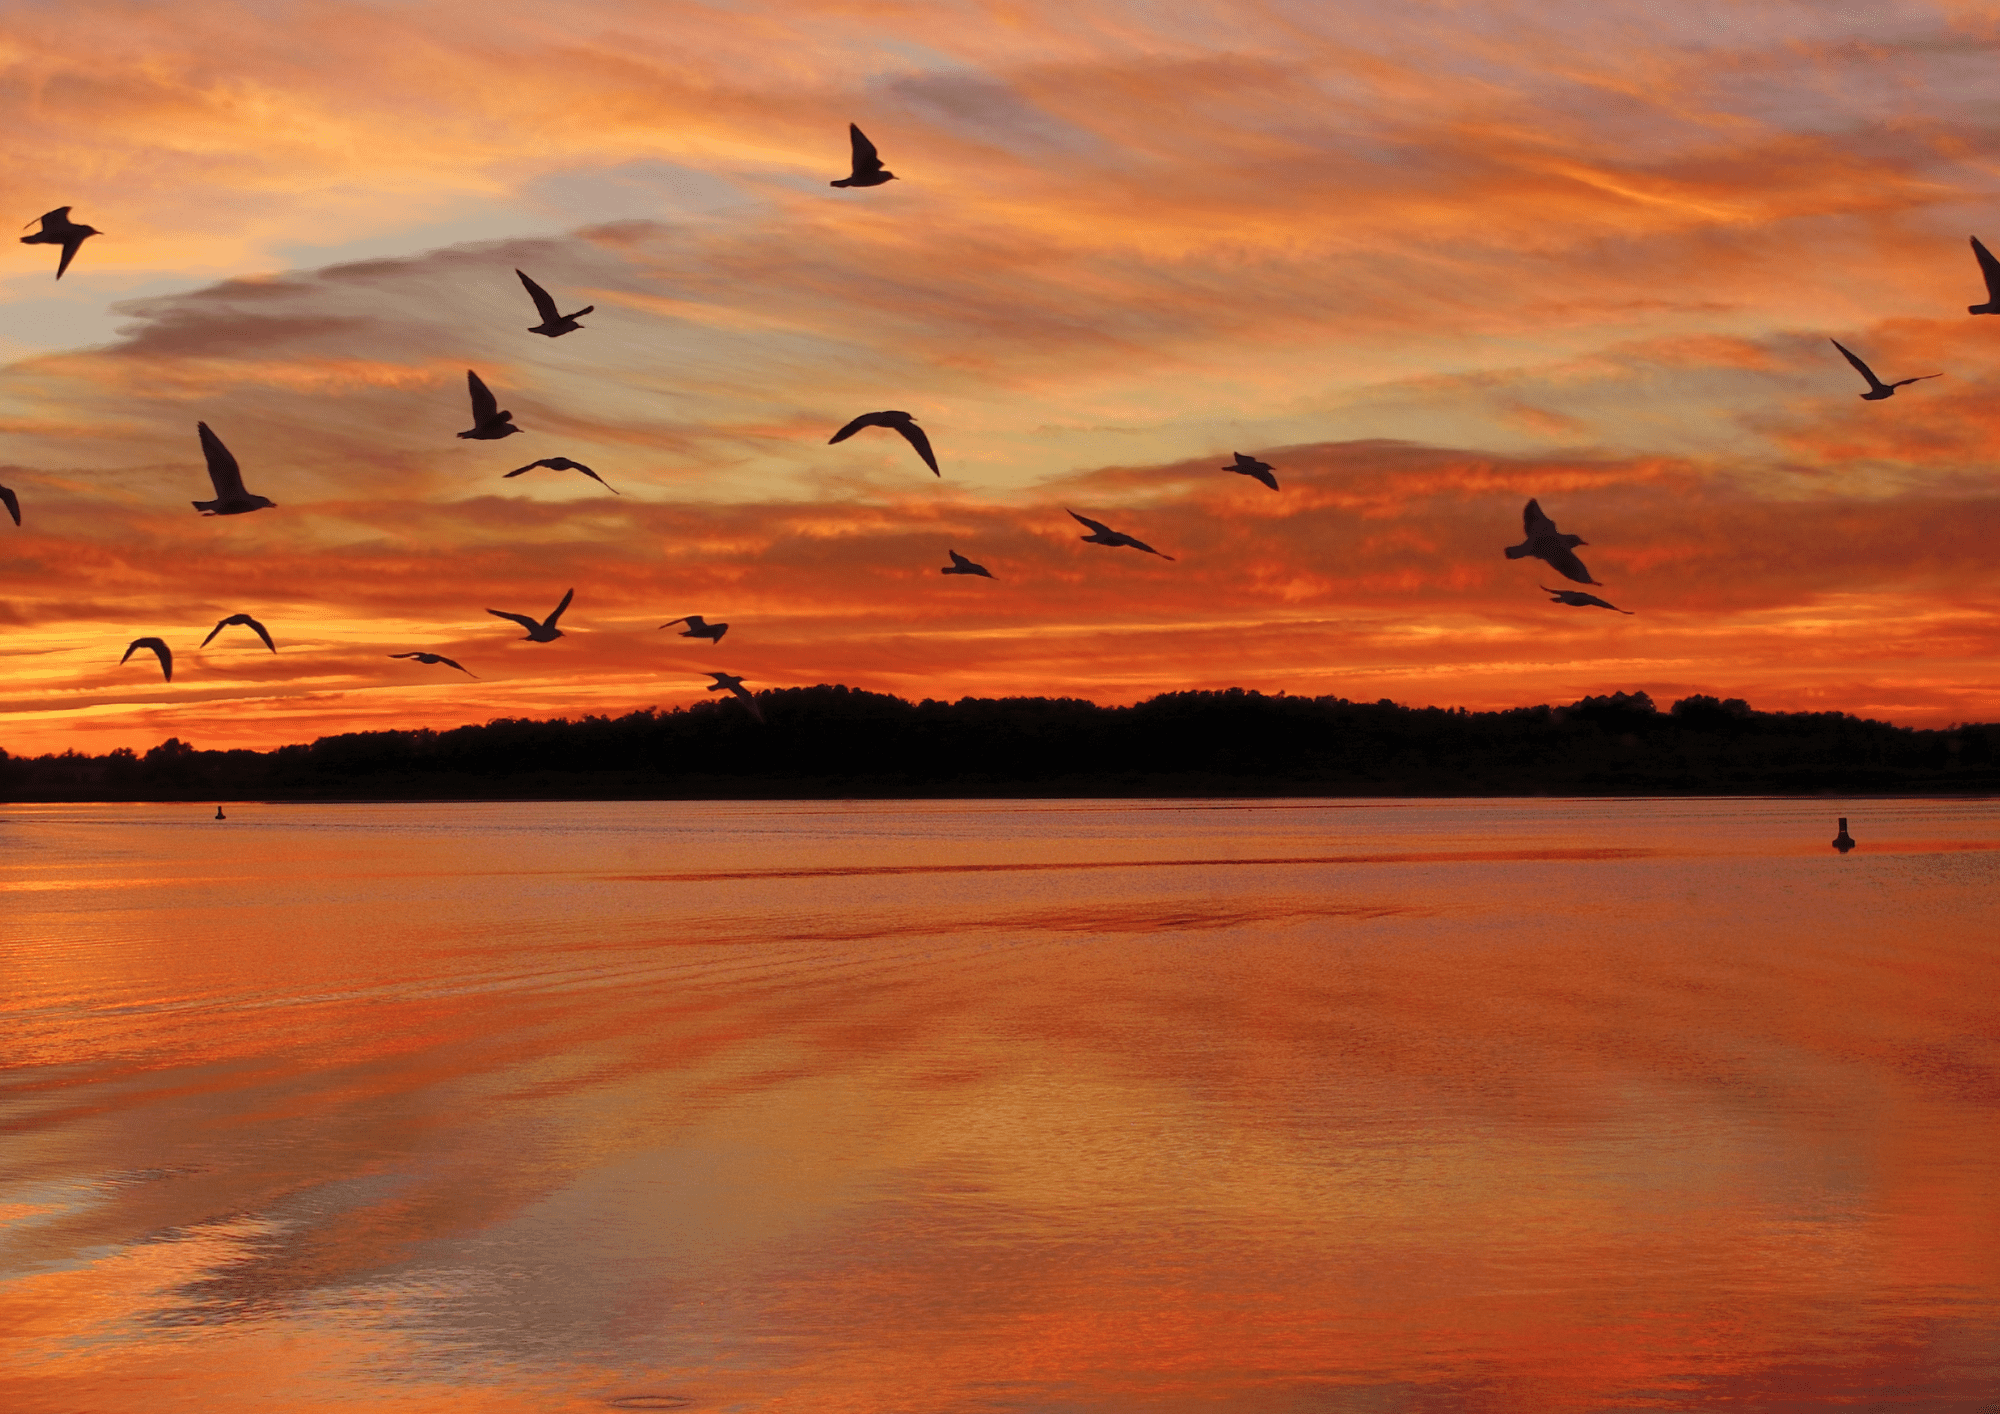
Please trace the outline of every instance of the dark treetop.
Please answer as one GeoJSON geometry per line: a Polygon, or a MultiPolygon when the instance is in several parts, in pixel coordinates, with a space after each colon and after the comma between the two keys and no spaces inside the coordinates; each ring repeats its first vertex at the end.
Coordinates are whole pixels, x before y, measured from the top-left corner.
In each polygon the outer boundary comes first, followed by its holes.
{"type": "Polygon", "coordinates": [[[1170,693],[1127,708],[1070,699],[1019,698],[913,702],[837,686],[758,691],[761,723],[734,700],[576,720],[497,720],[478,727],[343,734],[267,752],[198,750],[174,738],[143,754],[0,757],[0,799],[11,801],[165,799],[574,799],[863,797],[1308,796],[1990,792],[2000,790],[2000,724],[1920,731],[1836,713],[1760,713],[1740,701],[1690,696],[1661,713],[1644,693],[1585,698],[1573,704],[1482,712],[1231,691],[1170,693]]]}

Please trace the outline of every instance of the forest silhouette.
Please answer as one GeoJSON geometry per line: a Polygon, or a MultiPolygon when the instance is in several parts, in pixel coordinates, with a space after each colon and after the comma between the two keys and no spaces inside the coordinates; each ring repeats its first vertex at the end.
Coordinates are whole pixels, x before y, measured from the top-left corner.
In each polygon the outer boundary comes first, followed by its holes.
{"type": "Polygon", "coordinates": [[[1586,697],[1572,704],[1483,712],[1234,690],[1167,693],[1129,707],[1104,707],[1079,699],[1018,698],[912,702],[835,685],[761,691],[762,723],[732,700],[582,719],[503,719],[451,729],[345,733],[267,752],[199,750],[175,737],[141,754],[0,756],[0,799],[15,801],[270,799],[647,799],[885,797],[1246,796],[1470,796],[1783,793],[1980,793],[2000,789],[2000,723],[1920,730],[1833,712],[1757,712],[1741,700],[1692,695],[1662,713],[1644,692],[1586,697]]]}

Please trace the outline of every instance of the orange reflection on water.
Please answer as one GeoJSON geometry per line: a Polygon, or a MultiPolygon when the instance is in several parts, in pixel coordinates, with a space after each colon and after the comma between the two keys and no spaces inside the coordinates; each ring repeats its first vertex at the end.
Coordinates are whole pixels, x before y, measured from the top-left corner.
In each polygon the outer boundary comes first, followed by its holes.
{"type": "Polygon", "coordinates": [[[1822,803],[1681,801],[871,805],[239,806],[217,825],[180,806],[8,810],[7,1144],[0,1176],[0,1408],[596,1410],[649,1395],[716,1409],[1571,1410],[1897,1404],[1982,1410],[2000,1376],[1995,898],[2000,809],[1989,803],[1846,803],[1862,850],[1836,857],[1822,803]]]}

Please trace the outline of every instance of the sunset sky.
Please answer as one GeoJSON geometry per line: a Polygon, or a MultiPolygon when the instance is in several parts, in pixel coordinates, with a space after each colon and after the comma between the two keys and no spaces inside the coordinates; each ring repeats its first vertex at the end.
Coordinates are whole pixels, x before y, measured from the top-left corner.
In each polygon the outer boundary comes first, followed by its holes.
{"type": "Polygon", "coordinates": [[[1329,3],[1317,0],[673,4],[427,0],[15,4],[0,43],[1,170],[17,223],[63,204],[100,229],[58,285],[53,247],[4,244],[0,480],[20,495],[25,525],[0,524],[6,750],[269,746],[336,732],[690,704],[717,667],[764,688],[834,682],[916,698],[1035,693],[1126,703],[1165,690],[1229,686],[1482,709],[1622,690],[1745,697],[1762,709],[1838,709],[1920,725],[2000,718],[2000,319],[1966,315],[1985,296],[1966,237],[2000,245],[2000,4],[1329,3]],[[1570,533],[1620,615],[1547,603],[1548,567],[1504,558],[1530,495],[1570,533]],[[207,520],[198,419],[221,435],[274,510],[207,520]],[[940,481],[890,432],[826,441],[858,412],[911,410],[938,447],[940,481]],[[503,442],[461,442],[473,367],[526,431],[503,442]],[[516,266],[592,316],[561,340],[537,338],[516,266]],[[843,191],[849,121],[866,128],[900,181],[843,191]],[[563,640],[533,645],[487,608],[546,614],[574,586],[563,640]],[[1853,347],[1886,378],[1943,373],[1872,404],[1828,338],[1853,347]],[[1081,545],[1073,507],[1178,558],[1081,545]],[[655,628],[689,612],[733,625],[719,647],[655,628]],[[1218,469],[1239,449],[1276,464],[1280,493],[1218,469]],[[237,628],[196,650],[217,619],[240,611],[270,626],[277,654],[237,628]],[[176,680],[121,651],[142,634],[174,645],[176,680]],[[573,473],[505,471],[556,454],[593,465],[623,496],[573,473]],[[452,655],[480,679],[386,657],[417,648],[452,655]],[[995,581],[939,576],[952,547],[991,567],[995,581]]]}

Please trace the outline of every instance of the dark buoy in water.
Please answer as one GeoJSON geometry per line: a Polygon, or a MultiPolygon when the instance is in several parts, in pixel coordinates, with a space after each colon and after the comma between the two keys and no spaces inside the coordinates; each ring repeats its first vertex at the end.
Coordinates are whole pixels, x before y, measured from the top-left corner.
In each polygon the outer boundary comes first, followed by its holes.
{"type": "MultiPolygon", "coordinates": [[[[217,820],[225,820],[226,817],[222,808],[219,804],[214,818],[217,820]]],[[[1843,834],[1845,822],[1843,820],[1843,834]]]]}
{"type": "Polygon", "coordinates": [[[1832,841],[1832,846],[1843,854],[1856,847],[1856,842],[1848,833],[1848,822],[1847,817],[1839,817],[1837,837],[1832,841]]]}

